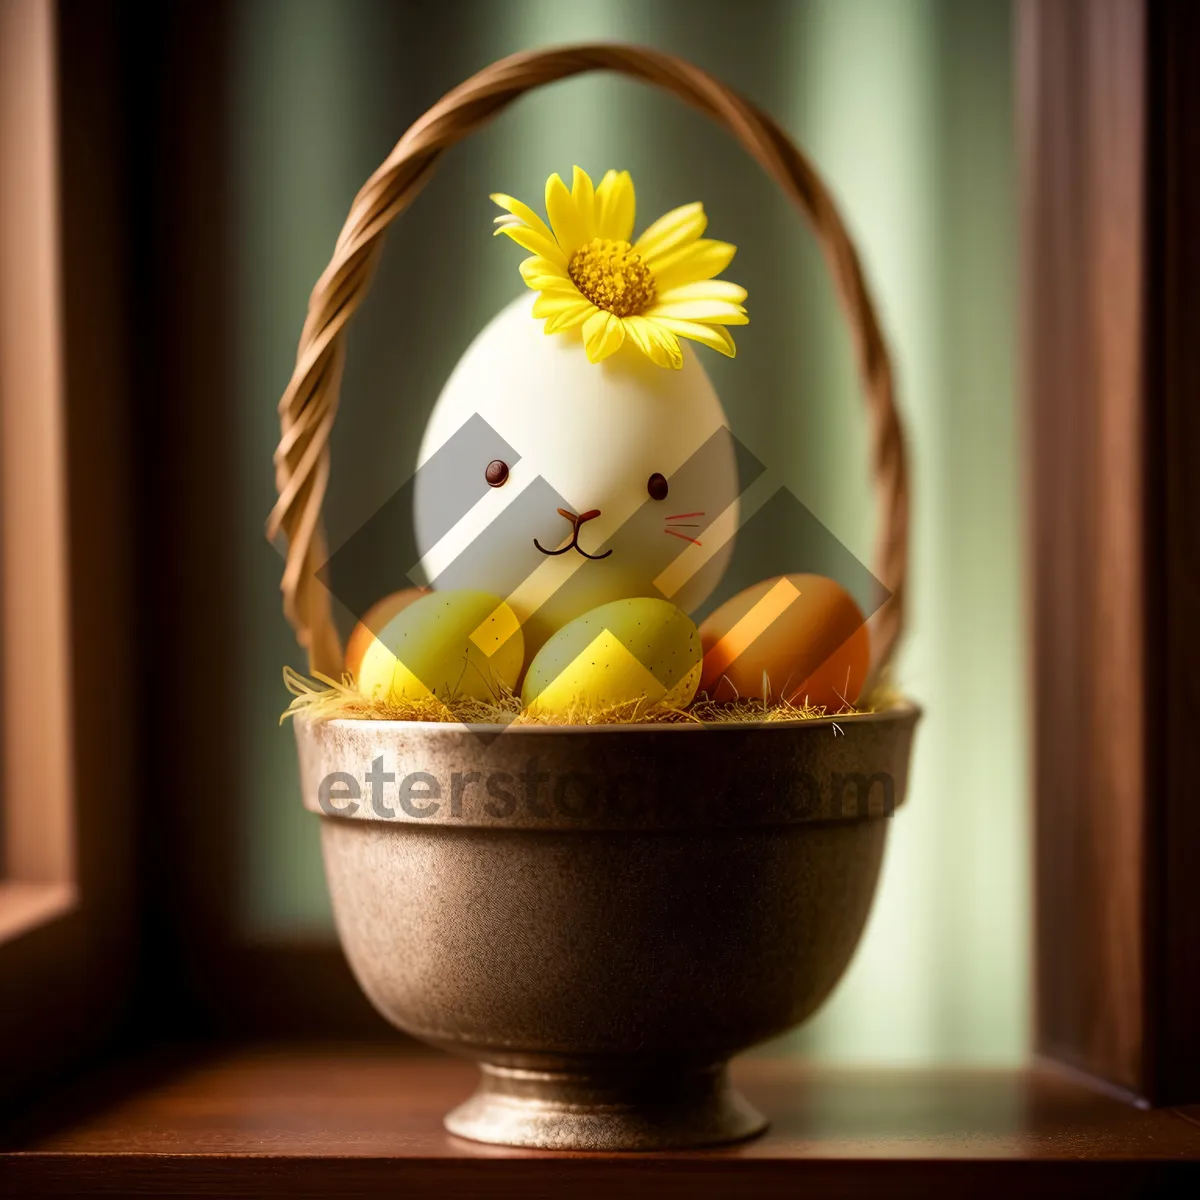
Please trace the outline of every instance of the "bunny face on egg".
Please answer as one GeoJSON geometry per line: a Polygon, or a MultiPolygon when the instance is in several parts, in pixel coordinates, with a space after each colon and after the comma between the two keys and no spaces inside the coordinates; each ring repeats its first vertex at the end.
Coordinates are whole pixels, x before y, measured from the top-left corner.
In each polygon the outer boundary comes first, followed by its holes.
{"type": "Polygon", "coordinates": [[[730,557],[737,520],[737,474],[733,443],[721,404],[702,365],[686,346],[682,370],[663,370],[629,347],[598,364],[588,361],[578,332],[546,335],[531,313],[532,298],[522,295],[494,318],[463,355],[437,401],[420,448],[415,497],[417,538],[425,574],[435,588],[473,588],[507,599],[522,622],[527,646],[533,650],[562,625],[602,603],[633,597],[666,598],[688,613],[714,589],[730,557]]]}

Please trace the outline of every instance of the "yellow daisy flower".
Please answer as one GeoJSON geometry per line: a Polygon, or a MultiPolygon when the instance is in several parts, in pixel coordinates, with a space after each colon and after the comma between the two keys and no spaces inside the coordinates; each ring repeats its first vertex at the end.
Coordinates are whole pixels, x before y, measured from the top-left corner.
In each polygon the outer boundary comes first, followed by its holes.
{"type": "Polygon", "coordinates": [[[547,335],[580,326],[589,361],[600,362],[629,340],[659,366],[679,369],[683,361],[678,337],[690,338],[733,358],[737,349],[726,326],[749,323],[745,308],[746,290],[731,282],[715,279],[734,257],[736,246],[702,237],[708,220],[699,201],[674,209],[652,224],[634,242],[635,192],[629,172],[608,171],[597,188],[585,171],[576,166],[570,191],[556,172],[547,180],[545,202],[549,225],[524,203],[499,192],[490,198],[506,212],[496,219],[496,235],[505,234],[532,254],[519,267],[527,286],[541,293],[533,306],[533,317],[543,319],[547,335]]]}

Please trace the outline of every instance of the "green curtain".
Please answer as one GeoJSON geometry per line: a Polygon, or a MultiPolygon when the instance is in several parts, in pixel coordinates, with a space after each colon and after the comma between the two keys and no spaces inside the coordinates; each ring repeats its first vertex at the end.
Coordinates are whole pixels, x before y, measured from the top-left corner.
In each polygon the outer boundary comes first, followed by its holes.
{"type": "MultiPolygon", "coordinates": [[[[281,665],[300,660],[278,607],[279,558],[261,539],[261,522],[273,499],[274,404],[288,379],[308,291],[324,266],[355,191],[407,126],[434,99],[487,61],[520,48],[584,39],[636,40],[692,58],[776,114],[813,156],[832,186],[864,255],[897,363],[915,477],[912,620],[898,681],[925,706],[908,806],[897,815],[871,925],[849,974],[823,1012],[783,1045],[829,1060],[1016,1061],[1026,1050],[1028,971],[1028,835],[1014,367],[1015,237],[1011,16],[1008,0],[764,0],[739,6],[696,0],[484,0],[436,5],[334,0],[260,0],[235,8],[231,126],[239,413],[239,604],[243,660],[240,912],[249,938],[332,936],[315,820],[300,809],[291,731],[278,729],[281,665]]],[[[410,473],[423,421],[457,357],[490,316],[521,289],[514,256],[490,238],[490,190],[537,198],[550,170],[630,168],[643,220],[690,199],[704,199],[714,234],[742,247],[729,275],[749,288],[752,324],[738,333],[738,360],[705,359],[739,436],[863,561],[870,561],[871,509],[864,426],[850,349],[820,257],[797,216],[732,141],[672,99],[623,80],[595,76],[532,95],[446,158],[438,176],[393,232],[371,297],[352,328],[327,519],[332,545],[351,534],[410,473]]]]}

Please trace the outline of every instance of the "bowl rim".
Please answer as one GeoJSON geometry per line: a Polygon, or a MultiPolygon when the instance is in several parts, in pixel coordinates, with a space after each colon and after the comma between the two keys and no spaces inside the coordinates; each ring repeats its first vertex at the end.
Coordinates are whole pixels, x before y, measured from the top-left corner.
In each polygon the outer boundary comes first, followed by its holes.
{"type": "Polygon", "coordinates": [[[540,832],[637,832],[754,829],[890,817],[905,800],[911,744],[921,709],[907,700],[874,713],[855,714],[841,730],[835,717],[796,721],[578,726],[491,726],[492,733],[457,723],[341,718],[297,722],[303,806],[324,819],[397,828],[469,828],[540,832]],[[361,783],[368,762],[386,764],[383,784],[433,774],[441,785],[436,804],[417,810],[404,803],[380,813],[374,782],[368,804],[361,783]],[[339,796],[357,803],[332,811],[320,798],[321,781],[339,773],[352,775],[360,794],[339,796]],[[455,793],[454,777],[479,785],[487,771],[487,796],[510,803],[500,812],[477,789],[468,807],[465,784],[455,793]],[[635,734],[728,731],[724,741],[698,741],[635,734]],[[855,781],[860,807],[845,810],[846,782],[855,781]],[[881,810],[873,811],[871,787],[882,774],[881,810]],[[546,791],[533,804],[529,789],[541,784],[553,791],[553,806],[546,791]],[[585,785],[586,809],[576,811],[581,774],[585,785]],[[492,772],[509,789],[492,792],[492,772]],[[596,731],[612,736],[597,739],[580,736],[596,731]],[[519,737],[526,731],[547,737],[519,737]],[[516,781],[524,781],[519,802],[516,781]]]}
{"type": "MultiPolygon", "coordinates": [[[[474,723],[343,717],[317,718],[315,723],[336,728],[389,728],[397,734],[423,732],[433,736],[461,735],[464,731],[475,733],[503,733],[509,736],[531,734],[569,736],[661,733],[667,735],[777,730],[781,732],[826,729],[844,724],[907,723],[917,721],[924,713],[923,706],[911,699],[904,697],[886,708],[865,712],[790,720],[758,721],[642,723],[576,724],[532,724],[515,726],[502,723],[474,723]]],[[[309,724],[313,719],[300,712],[295,719],[309,724]]]]}

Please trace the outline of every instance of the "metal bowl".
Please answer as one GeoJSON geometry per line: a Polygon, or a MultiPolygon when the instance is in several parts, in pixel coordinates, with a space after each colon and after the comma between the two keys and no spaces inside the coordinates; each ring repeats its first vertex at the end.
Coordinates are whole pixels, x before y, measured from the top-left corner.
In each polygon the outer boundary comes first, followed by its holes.
{"type": "Polygon", "coordinates": [[[469,1139],[515,1146],[601,1150],[666,1148],[734,1141],[760,1132],[766,1121],[730,1087],[725,1066],[732,1055],[802,1022],[832,990],[853,955],[873,898],[890,817],[904,797],[917,708],[906,704],[882,713],[790,723],[509,728],[353,720],[296,723],[305,805],[322,816],[324,860],[339,936],[354,973],[369,998],[389,1021],[420,1040],[477,1060],[483,1072],[478,1092],[446,1117],[446,1128],[469,1139]]]}

